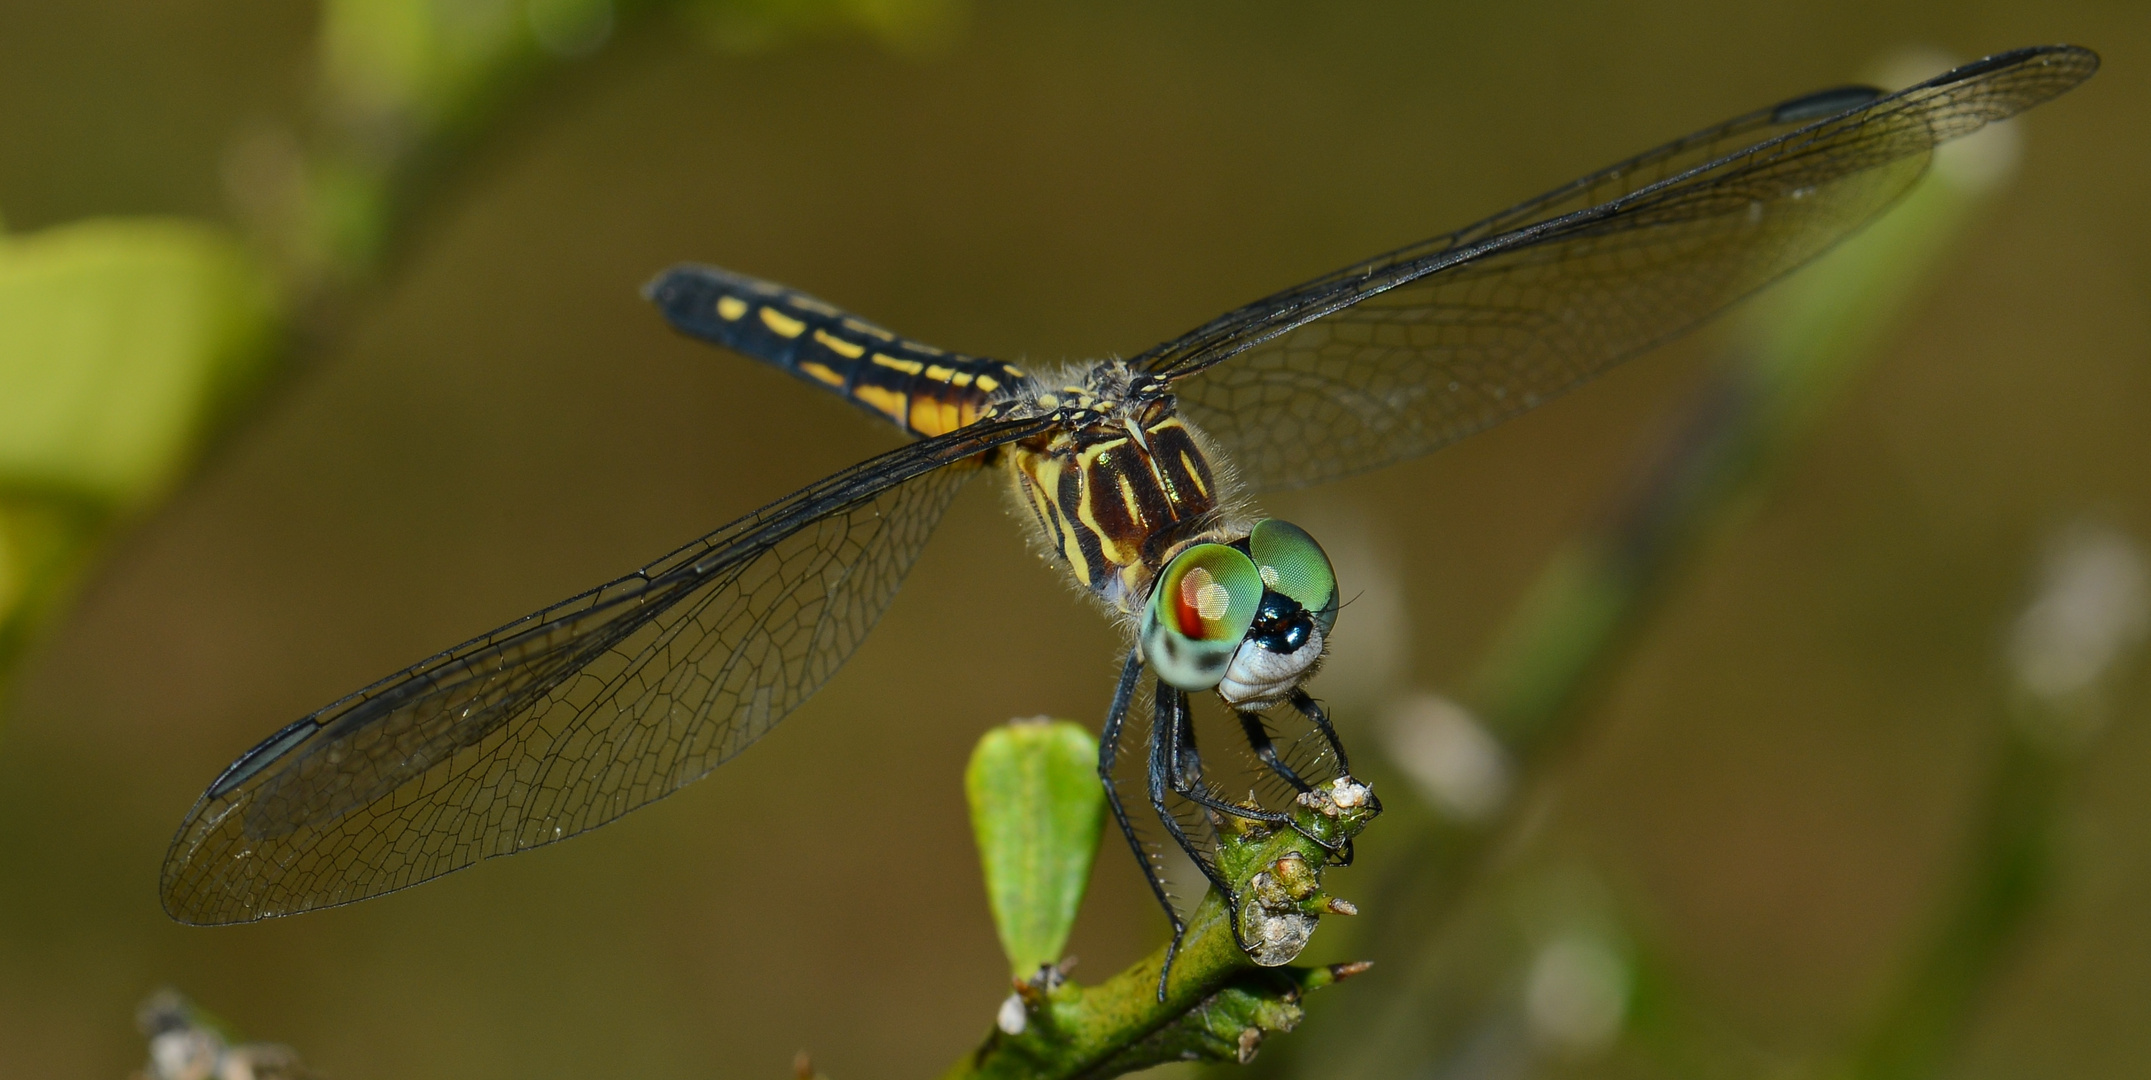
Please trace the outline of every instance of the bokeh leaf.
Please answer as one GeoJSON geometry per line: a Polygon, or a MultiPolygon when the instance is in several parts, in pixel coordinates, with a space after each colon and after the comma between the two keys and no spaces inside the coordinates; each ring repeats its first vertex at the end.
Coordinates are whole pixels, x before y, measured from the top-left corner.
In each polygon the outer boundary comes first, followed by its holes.
{"type": "Polygon", "coordinates": [[[1003,948],[1017,976],[1028,976],[1059,959],[1076,915],[1098,847],[1105,814],[1104,795],[1096,773],[1097,743],[1086,730],[1072,722],[1042,719],[1016,721],[988,732],[978,743],[966,771],[966,791],[986,881],[989,901],[1003,948]]]}
{"type": "Polygon", "coordinates": [[[103,219],[56,227],[22,238],[0,238],[0,489],[22,494],[50,493],[122,510],[159,490],[188,459],[212,417],[259,374],[276,321],[273,292],[250,256],[227,234],[208,225],[165,219],[103,219]]]}

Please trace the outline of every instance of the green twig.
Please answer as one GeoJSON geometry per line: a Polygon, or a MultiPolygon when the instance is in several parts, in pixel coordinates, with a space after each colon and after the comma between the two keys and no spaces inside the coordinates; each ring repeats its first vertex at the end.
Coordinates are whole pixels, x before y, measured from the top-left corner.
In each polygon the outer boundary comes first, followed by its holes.
{"type": "Polygon", "coordinates": [[[1933,935],[1916,956],[1901,986],[1875,1017],[1848,1075],[1866,1080],[1905,1080],[1936,1075],[1961,1037],[1974,1007],[2052,889],[2050,838],[2072,760],[2020,734],[2010,736],[1990,769],[1958,878],[1961,886],[1946,893],[1933,935]]]}
{"type": "Polygon", "coordinates": [[[1299,1022],[1303,995],[1365,969],[1355,964],[1315,968],[1288,967],[1324,913],[1354,914],[1353,906],[1326,895],[1320,878],[1328,854],[1356,835],[1379,810],[1367,786],[1344,776],[1298,798],[1289,828],[1227,819],[1220,822],[1219,871],[1233,885],[1230,905],[1213,889],[1194,910],[1168,977],[1160,984],[1168,950],[1162,949],[1097,986],[1086,987],[1067,980],[1059,968],[1048,966],[1021,980],[986,1040],[945,1074],[949,1079],[993,1077],[1060,1078],[1112,1076],[1171,1061],[1249,1061],[1269,1033],[1289,1030],[1299,1022]]]}
{"type": "Polygon", "coordinates": [[[2065,532],[2050,555],[2039,594],[2018,619],[2009,656],[2012,679],[2001,743],[1979,791],[1959,866],[1946,881],[1930,930],[1853,1053],[1846,1074],[1858,1080],[1917,1080],[1943,1073],[1996,975],[2006,968],[2053,895],[2059,868],[2054,847],[2071,781],[2102,725],[2113,685],[2139,661],[2144,637],[2151,628],[2151,574],[2142,549],[2130,538],[2106,529],[2080,526],[2065,532]]]}

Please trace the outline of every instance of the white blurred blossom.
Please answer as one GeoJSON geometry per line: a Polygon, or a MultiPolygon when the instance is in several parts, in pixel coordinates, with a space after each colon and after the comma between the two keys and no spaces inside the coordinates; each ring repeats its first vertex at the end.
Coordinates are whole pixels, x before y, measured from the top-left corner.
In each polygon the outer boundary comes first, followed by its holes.
{"type": "Polygon", "coordinates": [[[135,1080],[319,1080],[318,1075],[305,1068],[291,1048],[270,1044],[228,1044],[223,1035],[197,1018],[192,1007],[173,990],[159,990],[139,1007],[136,1022],[148,1039],[148,1061],[135,1080]]]}
{"type": "Polygon", "coordinates": [[[1531,962],[1525,986],[1525,1011],[1533,1034],[1541,1043],[1567,1057],[1589,1056],[1609,1048],[1622,1031],[1629,1002],[1631,978],[1627,962],[1613,946],[1595,934],[1572,932],[1558,936],[1540,949],[1531,962]]]}
{"type": "Polygon", "coordinates": [[[1388,708],[1381,731],[1384,747],[1390,757],[1432,804],[1451,816],[1468,821],[1483,820],[1501,808],[1511,787],[1511,766],[1504,748],[1461,705],[1439,695],[1423,693],[1402,698],[1388,708]]]}
{"type": "Polygon", "coordinates": [[[2008,651],[2011,673],[2022,688],[2041,699],[2056,700],[2073,697],[2091,689],[2124,655],[2142,643],[2151,625],[2151,581],[2143,548],[2128,536],[2108,527],[2076,526],[2059,536],[2046,555],[2035,597],[2015,623],[2008,651]]]}

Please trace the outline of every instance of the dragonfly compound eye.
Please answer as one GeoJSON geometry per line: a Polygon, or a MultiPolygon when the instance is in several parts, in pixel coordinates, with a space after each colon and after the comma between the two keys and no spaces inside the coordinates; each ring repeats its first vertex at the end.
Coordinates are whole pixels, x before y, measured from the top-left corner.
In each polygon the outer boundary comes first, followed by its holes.
{"type": "Polygon", "coordinates": [[[1205,543],[1192,546],[1175,556],[1162,572],[1143,613],[1139,638],[1145,660],[1163,682],[1182,690],[1199,691],[1217,686],[1255,619],[1265,589],[1255,563],[1243,552],[1223,544],[1205,543]]]}
{"type": "Polygon", "coordinates": [[[1322,548],[1307,532],[1295,525],[1278,519],[1266,519],[1256,524],[1249,536],[1248,550],[1259,571],[1264,588],[1294,601],[1309,614],[1325,636],[1333,629],[1339,604],[1337,583],[1332,565],[1322,548]]]}

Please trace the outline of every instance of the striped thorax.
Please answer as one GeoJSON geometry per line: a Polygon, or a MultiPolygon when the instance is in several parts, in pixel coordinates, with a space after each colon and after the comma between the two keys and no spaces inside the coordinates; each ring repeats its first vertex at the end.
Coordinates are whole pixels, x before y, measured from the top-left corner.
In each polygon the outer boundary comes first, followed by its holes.
{"type": "Polygon", "coordinates": [[[1175,410],[1173,399],[1156,381],[1137,378],[1116,361],[1092,367],[1081,385],[1050,390],[1035,381],[1022,386],[1004,408],[1011,412],[1057,413],[1067,420],[1050,433],[1015,445],[1004,458],[1019,504],[1025,508],[1043,545],[1061,559],[1075,579],[1114,609],[1131,617],[1140,612],[1158,572],[1175,553],[1192,543],[1223,538],[1220,483],[1198,436],[1175,410]]]}

